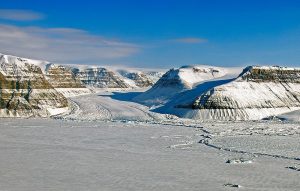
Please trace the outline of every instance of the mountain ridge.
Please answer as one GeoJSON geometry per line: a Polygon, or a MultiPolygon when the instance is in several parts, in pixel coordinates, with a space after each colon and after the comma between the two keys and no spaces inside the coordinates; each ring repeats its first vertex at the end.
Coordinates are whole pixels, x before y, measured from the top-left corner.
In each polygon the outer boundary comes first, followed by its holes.
{"type": "MultiPolygon", "coordinates": [[[[244,69],[242,73],[236,78],[225,83],[214,87],[202,93],[189,105],[181,105],[179,104],[175,106],[178,111],[173,112],[182,117],[186,117],[195,119],[216,120],[257,120],[300,109],[300,85],[299,81],[300,75],[300,70],[296,68],[291,68],[275,66],[251,66],[244,69]]],[[[170,113],[170,107],[168,111],[170,113]]]]}

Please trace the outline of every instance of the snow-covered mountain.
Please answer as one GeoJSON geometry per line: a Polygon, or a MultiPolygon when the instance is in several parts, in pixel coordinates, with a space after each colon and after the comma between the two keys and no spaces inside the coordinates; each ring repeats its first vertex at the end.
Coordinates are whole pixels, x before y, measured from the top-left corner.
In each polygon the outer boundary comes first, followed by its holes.
{"type": "Polygon", "coordinates": [[[187,97],[192,98],[191,93],[192,92],[195,96],[198,91],[198,95],[196,99],[182,100],[175,105],[173,100],[157,110],[157,111],[171,113],[183,117],[205,120],[256,120],[300,109],[300,69],[289,68],[274,66],[276,67],[264,67],[252,66],[244,69],[244,71],[237,77],[232,79],[210,82],[206,84],[212,83],[212,87],[205,91],[202,90],[187,92],[187,97]]]}
{"type": "Polygon", "coordinates": [[[192,89],[198,84],[207,80],[219,78],[226,75],[229,72],[223,68],[207,66],[202,66],[185,66],[176,69],[172,69],[167,72],[154,84],[152,88],[133,99],[148,106],[163,104],[170,100],[172,97],[181,92],[192,89]]]}
{"type": "Polygon", "coordinates": [[[128,89],[152,87],[147,91],[142,93],[131,100],[150,106],[156,112],[176,115],[180,117],[204,120],[257,120],[300,110],[300,69],[275,66],[251,66],[244,68],[225,68],[199,65],[195,66],[186,66],[176,69],[171,69],[163,75],[161,71],[116,67],[118,68],[86,66],[61,65],[43,61],[35,60],[0,54],[0,117],[29,116],[48,116],[66,112],[69,108],[67,97],[89,94],[93,91],[86,87],[128,89]]]}
{"type": "Polygon", "coordinates": [[[70,97],[92,93],[92,90],[86,85],[101,88],[147,88],[154,84],[156,79],[160,77],[160,72],[145,70],[146,71],[127,69],[123,69],[113,70],[105,68],[88,66],[75,67],[71,65],[66,65],[54,64],[47,61],[42,61],[1,54],[0,55],[0,116],[6,117],[13,116],[46,116],[53,115],[64,112],[68,109],[68,101],[65,97],[70,97]]]}
{"type": "Polygon", "coordinates": [[[108,67],[86,66],[80,66],[76,65],[78,66],[73,66],[75,72],[79,79],[86,85],[98,88],[145,88],[150,87],[160,78],[162,74],[157,71],[149,71],[141,69],[139,70],[135,69],[119,68],[117,69],[108,67]]]}
{"type": "Polygon", "coordinates": [[[52,85],[48,82],[39,66],[46,64],[46,62],[27,59],[0,54],[0,117],[27,116],[47,116],[65,111],[68,107],[67,99],[60,93],[55,90],[52,85]]]}
{"type": "MultiPolygon", "coordinates": [[[[114,68],[105,66],[105,67],[94,66],[84,65],[70,65],[54,64],[47,61],[42,61],[23,58],[18,57],[14,56],[9,56],[11,57],[26,60],[30,63],[40,68],[46,79],[54,88],[65,96],[69,97],[87,94],[91,93],[92,91],[90,87],[95,88],[113,88],[122,89],[149,88],[162,76],[162,72],[154,70],[144,69],[135,69],[122,67],[118,67],[114,68]]],[[[22,71],[22,70],[18,72],[22,75],[22,71]]]]}

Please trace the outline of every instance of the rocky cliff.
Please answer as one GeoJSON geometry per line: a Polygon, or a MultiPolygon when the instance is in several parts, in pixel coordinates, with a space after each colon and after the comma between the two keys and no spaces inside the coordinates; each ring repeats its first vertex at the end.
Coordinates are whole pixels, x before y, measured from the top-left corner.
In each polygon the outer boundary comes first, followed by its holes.
{"type": "Polygon", "coordinates": [[[45,70],[46,78],[49,82],[57,91],[61,93],[65,96],[68,97],[76,96],[91,93],[91,90],[85,87],[83,83],[75,73],[77,70],[71,67],[67,66],[60,65],[54,64],[47,64],[45,68],[45,70]]]}
{"type": "Polygon", "coordinates": [[[86,66],[82,66],[78,67],[74,66],[76,75],[85,85],[92,86],[98,88],[116,88],[125,89],[129,88],[133,89],[138,88],[144,88],[151,87],[161,76],[161,72],[149,72],[141,71],[133,69],[112,69],[108,67],[102,67],[90,66],[92,67],[86,66]]]}
{"type": "Polygon", "coordinates": [[[126,82],[113,72],[105,68],[87,68],[82,71],[78,71],[76,75],[77,75],[82,82],[87,85],[99,88],[128,88],[131,86],[130,85],[126,83],[126,82]]]}
{"type": "Polygon", "coordinates": [[[40,64],[45,64],[41,61],[38,61],[0,54],[0,116],[4,117],[27,116],[47,116],[61,112],[67,109],[68,105],[67,99],[60,93],[56,91],[50,83],[46,79],[39,65],[40,64]]]}
{"type": "Polygon", "coordinates": [[[80,80],[73,72],[71,67],[64,66],[62,65],[52,64],[48,64],[46,67],[46,77],[47,79],[51,84],[54,88],[85,88],[84,84],[80,81],[80,80]]]}

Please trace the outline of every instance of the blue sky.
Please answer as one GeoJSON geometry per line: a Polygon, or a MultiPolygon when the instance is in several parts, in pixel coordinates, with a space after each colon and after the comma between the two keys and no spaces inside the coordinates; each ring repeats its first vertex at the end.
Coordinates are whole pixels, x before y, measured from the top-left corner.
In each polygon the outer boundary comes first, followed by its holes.
{"type": "Polygon", "coordinates": [[[259,0],[147,0],[87,0],[83,1],[79,0],[68,1],[56,0],[47,1],[33,0],[11,0],[0,3],[0,52],[5,53],[63,63],[96,64],[103,65],[125,65],[137,67],[164,68],[177,67],[182,65],[197,64],[204,64],[222,66],[243,66],[252,64],[271,65],[300,66],[300,2],[295,1],[259,0]]]}

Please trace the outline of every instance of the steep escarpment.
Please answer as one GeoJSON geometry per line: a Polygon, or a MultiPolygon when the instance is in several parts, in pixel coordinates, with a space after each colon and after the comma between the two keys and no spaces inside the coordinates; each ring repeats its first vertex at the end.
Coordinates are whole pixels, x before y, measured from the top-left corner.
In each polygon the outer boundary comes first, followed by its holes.
{"type": "Polygon", "coordinates": [[[46,76],[48,80],[52,85],[55,88],[85,88],[85,87],[81,82],[79,78],[74,74],[71,67],[64,66],[60,65],[52,64],[48,64],[46,68],[46,76]]]}
{"type": "Polygon", "coordinates": [[[56,90],[64,95],[64,96],[69,97],[91,93],[91,90],[85,87],[85,86],[78,77],[75,73],[77,70],[71,67],[67,66],[60,65],[54,64],[47,64],[45,70],[46,78],[50,83],[56,90]]]}
{"type": "Polygon", "coordinates": [[[170,100],[174,96],[181,92],[192,89],[198,84],[204,81],[218,78],[226,75],[226,71],[222,68],[206,66],[186,66],[176,69],[172,69],[167,72],[154,84],[152,88],[133,99],[141,103],[145,104],[149,106],[163,104],[170,100]]]}
{"type": "Polygon", "coordinates": [[[113,72],[105,68],[87,68],[82,71],[78,71],[76,74],[81,81],[85,84],[91,86],[99,88],[130,88],[130,85],[128,84],[121,78],[113,72]]]}
{"type": "Polygon", "coordinates": [[[73,66],[73,70],[76,75],[85,85],[94,87],[99,88],[111,88],[124,89],[131,88],[129,89],[144,88],[151,87],[161,76],[161,72],[151,71],[145,71],[137,69],[123,68],[98,67],[96,66],[73,66]]]}
{"type": "Polygon", "coordinates": [[[280,67],[255,67],[247,67],[241,75],[233,81],[219,86],[217,86],[202,94],[189,106],[182,110],[182,116],[199,119],[240,120],[252,120],[261,119],[270,116],[276,115],[295,110],[300,109],[300,69],[280,67]]]}
{"type": "Polygon", "coordinates": [[[0,116],[3,117],[26,116],[47,116],[61,112],[67,108],[68,104],[67,99],[63,95],[56,91],[50,83],[46,79],[41,69],[38,65],[43,63],[31,60],[12,56],[4,55],[0,54],[0,116]]]}
{"type": "Polygon", "coordinates": [[[263,67],[252,66],[246,68],[241,76],[241,79],[246,81],[257,82],[265,82],[288,83],[300,83],[300,69],[294,68],[282,67],[278,66],[268,67],[269,66],[263,67]]]}

